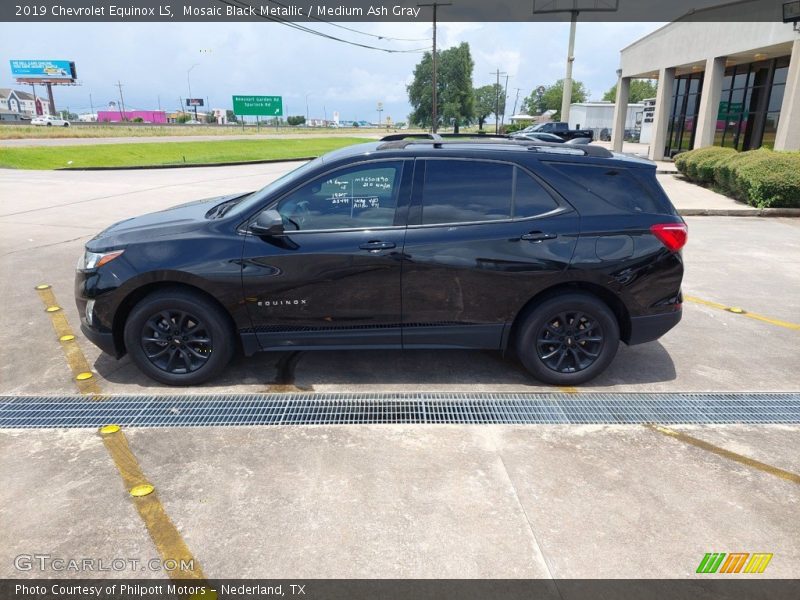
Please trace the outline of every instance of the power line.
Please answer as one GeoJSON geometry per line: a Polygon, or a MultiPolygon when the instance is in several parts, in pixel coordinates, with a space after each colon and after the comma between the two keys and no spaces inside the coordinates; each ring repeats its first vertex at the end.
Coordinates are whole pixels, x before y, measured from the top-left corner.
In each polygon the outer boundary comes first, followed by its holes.
{"type": "MultiPolygon", "coordinates": [[[[401,38],[382,36],[358,30],[331,22],[316,16],[309,15],[309,18],[319,22],[349,31],[358,34],[388,41],[401,41],[414,42],[427,41],[427,38],[401,38]]],[[[268,0],[269,2],[288,9],[288,6],[276,0],[268,0]]]]}
{"type": "MultiPolygon", "coordinates": [[[[355,42],[327,34],[301,25],[268,15],[262,15],[255,11],[256,15],[263,19],[277,23],[314,35],[335,41],[366,49],[376,50],[391,53],[417,53],[427,51],[429,48],[419,48],[403,50],[383,48],[355,42]]],[[[249,7],[253,8],[249,3],[238,0],[234,0],[235,5],[225,0],[216,0],[225,5],[236,7],[249,7]]]]}

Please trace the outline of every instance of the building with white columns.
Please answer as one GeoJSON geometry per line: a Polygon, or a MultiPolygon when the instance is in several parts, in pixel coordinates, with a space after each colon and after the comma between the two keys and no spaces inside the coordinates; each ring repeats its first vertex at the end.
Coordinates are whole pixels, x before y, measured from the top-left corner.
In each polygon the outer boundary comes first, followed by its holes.
{"type": "Polygon", "coordinates": [[[677,22],[670,23],[621,50],[612,144],[615,151],[621,151],[630,84],[631,79],[658,79],[658,87],[648,156],[655,161],[669,158],[682,151],[712,145],[748,150],[764,146],[780,150],[800,150],[800,32],[791,23],[769,22],[677,22]]]}

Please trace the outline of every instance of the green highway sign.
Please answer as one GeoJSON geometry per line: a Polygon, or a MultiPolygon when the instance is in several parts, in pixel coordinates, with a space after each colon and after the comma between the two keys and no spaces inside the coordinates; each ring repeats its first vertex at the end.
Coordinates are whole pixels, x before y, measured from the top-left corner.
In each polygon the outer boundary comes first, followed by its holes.
{"type": "Polygon", "coordinates": [[[267,116],[272,117],[283,116],[282,96],[241,96],[233,95],[233,111],[236,115],[245,116],[267,116]]]}

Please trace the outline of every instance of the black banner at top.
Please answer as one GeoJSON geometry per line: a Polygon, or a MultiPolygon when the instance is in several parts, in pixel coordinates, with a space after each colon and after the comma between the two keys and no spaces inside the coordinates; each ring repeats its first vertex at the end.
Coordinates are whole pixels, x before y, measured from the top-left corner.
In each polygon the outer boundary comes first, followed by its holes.
{"type": "MultiPolygon", "coordinates": [[[[302,22],[324,21],[345,22],[430,22],[435,0],[4,0],[0,5],[0,22],[208,22],[279,21],[302,22]]],[[[785,0],[441,0],[437,9],[437,20],[452,22],[506,22],[561,21],[570,19],[573,12],[578,12],[581,21],[608,22],[666,22],[678,20],[716,22],[782,22],[785,0]]]]}

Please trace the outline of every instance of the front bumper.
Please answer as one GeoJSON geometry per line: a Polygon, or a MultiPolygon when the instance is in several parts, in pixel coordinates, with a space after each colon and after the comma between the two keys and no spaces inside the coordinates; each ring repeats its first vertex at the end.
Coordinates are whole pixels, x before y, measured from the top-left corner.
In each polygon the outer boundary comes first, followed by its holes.
{"type": "Polygon", "coordinates": [[[80,327],[81,331],[86,338],[98,347],[104,352],[118,358],[120,357],[114,341],[113,333],[109,332],[102,332],[91,328],[82,318],[80,327]]]}
{"type": "Polygon", "coordinates": [[[662,336],[679,323],[682,317],[682,308],[675,311],[661,314],[636,317],[631,317],[630,337],[627,341],[628,345],[634,345],[654,341],[662,336]]]}

